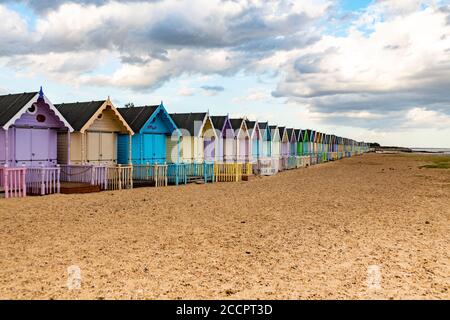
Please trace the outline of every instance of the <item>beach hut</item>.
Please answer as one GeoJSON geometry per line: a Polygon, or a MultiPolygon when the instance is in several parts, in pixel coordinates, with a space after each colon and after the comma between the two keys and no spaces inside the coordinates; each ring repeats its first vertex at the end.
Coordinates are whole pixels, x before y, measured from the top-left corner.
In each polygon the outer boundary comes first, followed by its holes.
{"type": "Polygon", "coordinates": [[[28,194],[43,195],[60,192],[60,169],[57,163],[57,136],[59,131],[67,134],[73,131],[72,127],[45,95],[42,89],[38,92],[4,95],[0,96],[0,192],[3,192],[6,198],[15,197],[23,197],[28,194]]]}
{"type": "Polygon", "coordinates": [[[305,156],[310,156],[310,138],[309,138],[311,130],[307,129],[308,130],[302,130],[301,136],[302,136],[303,145],[302,150],[302,155],[305,156]]]}
{"type": "Polygon", "coordinates": [[[296,155],[300,157],[303,153],[303,139],[302,132],[304,132],[300,129],[295,129],[295,134],[297,138],[297,144],[296,151],[296,155]]]}
{"type": "Polygon", "coordinates": [[[281,170],[282,170],[281,165],[281,139],[280,132],[277,126],[269,126],[270,129],[272,141],[271,149],[272,153],[272,168],[274,168],[277,172],[281,170]]]}
{"type": "Polygon", "coordinates": [[[179,152],[179,141],[181,133],[178,129],[162,103],[160,105],[118,108],[119,112],[135,133],[132,137],[131,142],[131,159],[129,159],[130,141],[128,134],[119,134],[118,139],[118,164],[128,164],[130,161],[133,166],[133,174],[134,186],[141,185],[147,185],[164,186],[169,183],[173,183],[177,184],[185,181],[183,176],[179,176],[180,171],[173,167],[180,163],[179,152]],[[172,174],[169,175],[169,169],[172,174]]]}
{"type": "Polygon", "coordinates": [[[318,132],[317,139],[318,158],[318,163],[323,163],[324,161],[323,154],[324,156],[324,137],[325,137],[324,133],[318,132]]]}
{"type": "Polygon", "coordinates": [[[229,119],[235,132],[236,150],[236,161],[240,163],[244,163],[249,162],[251,153],[250,144],[250,135],[246,123],[246,119],[242,118],[235,119],[229,119]]]}
{"type": "Polygon", "coordinates": [[[319,142],[319,162],[322,163],[326,162],[326,134],[324,133],[320,133],[319,142]]]}
{"type": "Polygon", "coordinates": [[[228,116],[224,117],[219,116],[217,117],[211,117],[213,124],[216,129],[219,139],[219,149],[221,149],[221,153],[220,160],[216,161],[214,167],[214,174],[217,182],[236,182],[244,180],[244,177],[247,177],[253,173],[252,165],[249,161],[251,154],[249,140],[245,141],[245,137],[241,133],[249,131],[246,126],[240,133],[239,129],[235,131],[233,125],[237,127],[238,126],[236,121],[231,119],[228,116]],[[243,145],[242,142],[247,143],[247,145],[243,145]]]}
{"type": "Polygon", "coordinates": [[[334,135],[328,135],[328,161],[333,161],[335,160],[334,153],[334,135]]]}
{"type": "MultiPolygon", "coordinates": [[[[111,190],[132,188],[131,143],[129,144],[127,161],[127,165],[118,165],[118,134],[125,134],[131,142],[134,132],[116,108],[109,98],[105,100],[85,102],[65,103],[56,106],[59,111],[75,130],[72,134],[64,133],[58,133],[58,161],[61,165],[61,178],[64,182],[96,185],[103,189],[111,190]]],[[[67,189],[71,189],[68,184],[67,189]]]]}
{"type": "Polygon", "coordinates": [[[281,139],[281,156],[282,158],[286,158],[289,157],[290,149],[290,143],[288,133],[286,127],[278,127],[279,132],[281,139]]]}
{"type": "Polygon", "coordinates": [[[256,170],[258,174],[263,175],[272,175],[278,172],[278,168],[273,168],[272,153],[272,133],[268,122],[258,122],[258,124],[261,136],[261,151],[256,170]]]}
{"type": "Polygon", "coordinates": [[[217,144],[219,140],[215,129],[208,112],[202,113],[174,113],[170,115],[181,134],[180,141],[180,156],[181,162],[185,164],[187,180],[189,182],[211,182],[215,181],[214,176],[214,164],[216,157],[217,144]]]}
{"type": "Polygon", "coordinates": [[[268,122],[260,122],[258,123],[261,134],[262,140],[262,144],[261,157],[260,155],[261,160],[266,159],[271,159],[272,155],[271,146],[272,146],[272,142],[271,131],[268,122]]]}
{"type": "Polygon", "coordinates": [[[329,144],[330,155],[329,158],[331,161],[335,161],[337,159],[337,155],[335,147],[336,145],[336,136],[334,135],[330,135],[329,144]]]}
{"type": "Polygon", "coordinates": [[[297,149],[297,137],[294,129],[289,127],[286,131],[288,137],[289,145],[289,151],[287,169],[293,169],[297,168],[297,159],[296,155],[297,149]]]}
{"type": "Polygon", "coordinates": [[[235,134],[230,121],[229,116],[211,116],[211,120],[215,129],[217,133],[218,139],[216,155],[216,162],[234,162],[236,157],[235,152],[235,141],[234,143],[235,134]]]}
{"type": "Polygon", "coordinates": [[[303,135],[305,130],[297,129],[295,129],[295,135],[297,140],[296,147],[297,166],[297,168],[305,167],[309,166],[309,161],[306,161],[306,158],[308,158],[303,155],[304,142],[303,141],[303,135]]]}
{"type": "Polygon", "coordinates": [[[250,137],[251,145],[250,162],[254,163],[256,164],[259,159],[260,159],[262,146],[262,137],[258,122],[256,121],[252,121],[246,120],[246,124],[250,137]]]}
{"type": "Polygon", "coordinates": [[[342,159],[344,156],[344,139],[342,137],[338,137],[338,144],[337,142],[338,150],[338,159],[342,159]]]}
{"type": "Polygon", "coordinates": [[[324,139],[324,160],[325,162],[330,161],[330,137],[332,137],[328,134],[325,134],[324,139]]]}
{"type": "Polygon", "coordinates": [[[310,142],[310,149],[311,165],[315,165],[318,163],[317,152],[317,132],[313,130],[311,130],[311,132],[309,136],[310,142]]]}

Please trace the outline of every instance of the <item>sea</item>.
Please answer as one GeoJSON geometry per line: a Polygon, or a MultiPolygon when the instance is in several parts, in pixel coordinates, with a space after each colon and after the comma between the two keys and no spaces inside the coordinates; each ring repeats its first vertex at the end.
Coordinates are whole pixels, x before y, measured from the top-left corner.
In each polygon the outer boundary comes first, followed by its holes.
{"type": "Polygon", "coordinates": [[[445,154],[449,154],[450,156],[450,148],[412,148],[410,149],[414,152],[419,152],[434,153],[445,154]]]}

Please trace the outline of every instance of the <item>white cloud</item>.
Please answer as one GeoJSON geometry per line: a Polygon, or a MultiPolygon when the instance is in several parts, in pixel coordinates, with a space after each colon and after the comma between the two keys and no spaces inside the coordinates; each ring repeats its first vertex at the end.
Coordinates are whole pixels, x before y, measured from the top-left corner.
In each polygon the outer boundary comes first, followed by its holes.
{"type": "Polygon", "coordinates": [[[177,94],[177,95],[187,97],[187,96],[191,96],[195,95],[196,91],[196,89],[187,87],[182,87],[178,89],[177,94]]]}
{"type": "Polygon", "coordinates": [[[251,89],[247,91],[245,95],[233,98],[232,101],[237,104],[241,103],[252,102],[260,102],[267,101],[273,99],[267,89],[258,88],[256,89],[251,89]]]}
{"type": "Polygon", "coordinates": [[[410,110],[406,113],[406,120],[404,123],[403,127],[409,128],[413,127],[442,129],[446,129],[450,128],[450,115],[444,114],[433,110],[429,110],[425,108],[421,107],[417,107],[410,110]]]}

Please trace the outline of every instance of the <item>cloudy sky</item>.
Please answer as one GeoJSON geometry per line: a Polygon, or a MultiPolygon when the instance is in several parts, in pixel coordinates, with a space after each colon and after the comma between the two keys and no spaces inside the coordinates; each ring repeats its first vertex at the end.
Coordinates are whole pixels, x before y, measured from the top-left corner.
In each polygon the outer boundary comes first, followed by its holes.
{"type": "Polygon", "coordinates": [[[136,105],[157,104],[162,100],[170,112],[208,111],[215,115],[247,116],[259,120],[292,127],[309,128],[367,141],[377,141],[383,144],[424,147],[450,147],[450,0],[304,0],[181,0],[123,1],[92,0],[76,1],[54,0],[32,1],[0,1],[0,94],[37,90],[42,84],[48,97],[55,103],[111,98],[118,107],[132,101],[136,105]]]}

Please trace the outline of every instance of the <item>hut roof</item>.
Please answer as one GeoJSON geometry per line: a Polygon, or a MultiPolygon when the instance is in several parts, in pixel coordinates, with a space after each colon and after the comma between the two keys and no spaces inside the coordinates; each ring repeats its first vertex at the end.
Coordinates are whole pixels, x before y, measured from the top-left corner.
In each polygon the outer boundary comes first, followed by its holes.
{"type": "Polygon", "coordinates": [[[267,129],[268,123],[269,122],[259,122],[258,124],[260,129],[264,129],[263,130],[267,129]]]}
{"type": "Polygon", "coordinates": [[[211,120],[213,124],[215,129],[222,131],[222,130],[224,127],[225,123],[227,120],[227,116],[211,116],[211,120]]]}
{"type": "Polygon", "coordinates": [[[295,133],[293,128],[290,128],[286,129],[287,131],[289,141],[292,141],[292,138],[295,133]]]}
{"type": "Polygon", "coordinates": [[[176,113],[170,114],[171,117],[174,122],[178,128],[182,131],[182,135],[186,135],[186,130],[191,136],[195,136],[199,133],[195,131],[201,128],[194,125],[200,121],[203,125],[204,120],[207,115],[206,111],[203,113],[176,113]]]}
{"type": "Polygon", "coordinates": [[[285,131],[285,127],[278,127],[279,135],[280,135],[280,139],[283,139],[284,131],[285,131]]]}
{"type": "Polygon", "coordinates": [[[159,107],[159,105],[152,106],[132,107],[120,108],[116,109],[130,126],[134,132],[139,132],[148,120],[159,107]]]}
{"type": "Polygon", "coordinates": [[[248,129],[254,129],[256,125],[256,121],[252,121],[246,120],[246,124],[248,129]]]}
{"type": "Polygon", "coordinates": [[[235,119],[230,119],[231,124],[234,130],[239,130],[241,127],[244,120],[243,118],[239,118],[235,119]]]}
{"type": "Polygon", "coordinates": [[[294,129],[294,130],[297,140],[299,140],[301,136],[301,131],[303,130],[299,129],[294,129]]]}
{"type": "Polygon", "coordinates": [[[80,131],[83,127],[106,101],[105,99],[101,101],[82,102],[70,103],[66,103],[55,105],[58,110],[64,117],[68,121],[75,131],[80,131]]]}
{"type": "Polygon", "coordinates": [[[9,94],[0,96],[0,126],[4,126],[12,118],[34,97],[39,93],[37,92],[30,92],[32,93],[9,94]]]}

